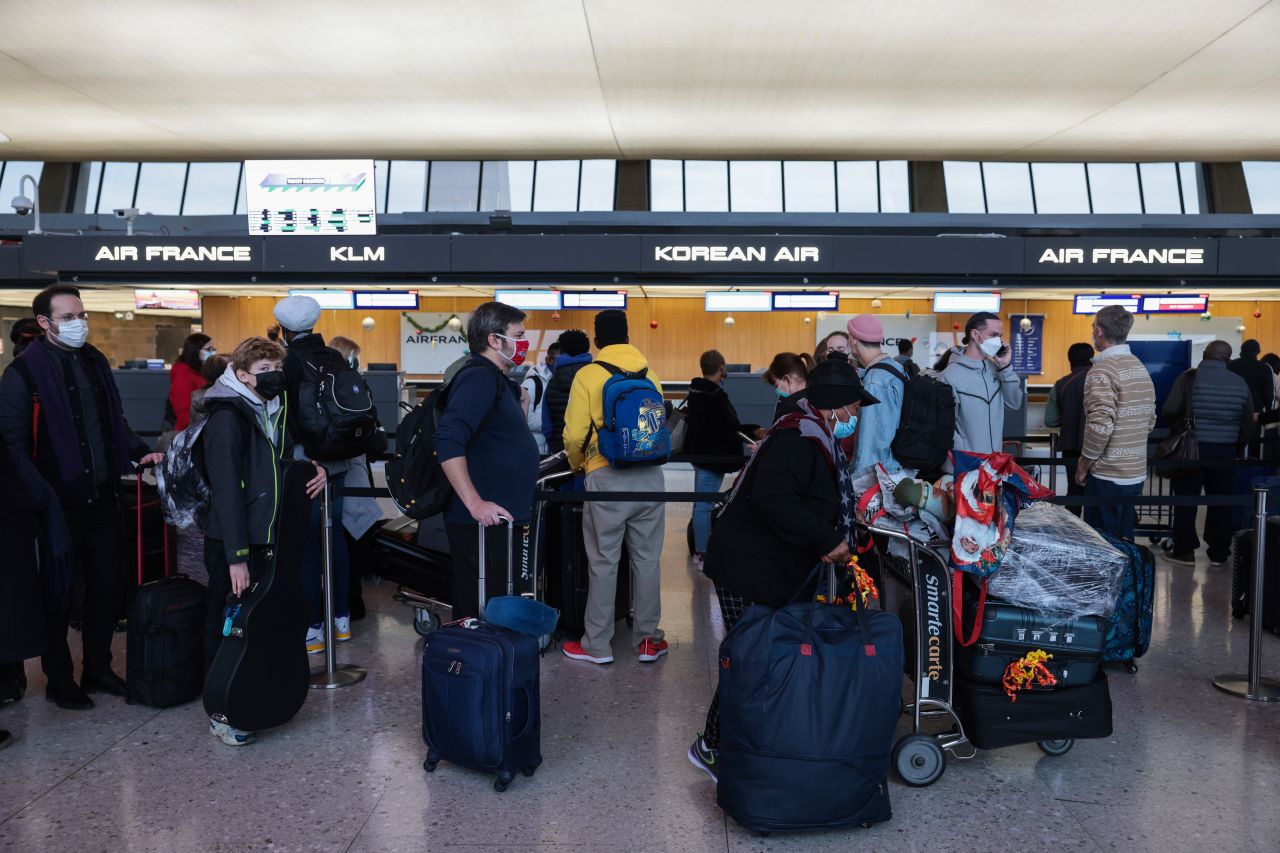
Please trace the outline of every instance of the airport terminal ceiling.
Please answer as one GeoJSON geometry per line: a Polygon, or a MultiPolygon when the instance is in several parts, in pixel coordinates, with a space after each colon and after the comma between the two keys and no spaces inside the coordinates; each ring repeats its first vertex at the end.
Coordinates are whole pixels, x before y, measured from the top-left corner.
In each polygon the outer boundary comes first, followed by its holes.
{"type": "Polygon", "coordinates": [[[0,4],[0,159],[237,159],[256,156],[318,156],[647,159],[668,157],[1059,161],[1280,159],[1280,3],[1251,0],[1145,0],[1124,4],[1091,0],[1048,6],[1012,2],[879,4],[870,3],[658,0],[642,4],[581,0],[471,4],[393,0],[372,4],[322,4],[288,0],[265,4],[176,4],[147,0],[122,6],[46,0],[35,14],[0,4]]]}

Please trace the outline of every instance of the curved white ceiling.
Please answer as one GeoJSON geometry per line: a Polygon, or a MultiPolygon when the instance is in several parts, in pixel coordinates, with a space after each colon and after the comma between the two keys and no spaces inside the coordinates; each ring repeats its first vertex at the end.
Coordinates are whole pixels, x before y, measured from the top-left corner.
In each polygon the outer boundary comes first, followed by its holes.
{"type": "Polygon", "coordinates": [[[757,158],[1093,160],[1174,159],[1280,159],[1280,0],[1083,0],[1054,4],[990,0],[879,3],[830,0],[490,0],[473,3],[395,0],[362,3],[231,0],[216,3],[140,0],[127,4],[42,0],[38,3],[0,2],[0,135],[0,159],[238,159],[248,156],[365,156],[399,158],[757,158]]]}

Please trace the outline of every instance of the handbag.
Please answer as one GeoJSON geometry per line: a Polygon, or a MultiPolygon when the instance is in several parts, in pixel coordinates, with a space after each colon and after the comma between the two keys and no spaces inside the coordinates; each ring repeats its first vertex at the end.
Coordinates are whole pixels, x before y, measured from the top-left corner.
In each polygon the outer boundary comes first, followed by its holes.
{"type": "MultiPolygon", "coordinates": [[[[1186,402],[1184,416],[1180,424],[1172,429],[1170,435],[1157,446],[1155,453],[1156,459],[1172,462],[1199,462],[1198,443],[1194,436],[1195,422],[1192,402],[1195,372],[1191,370],[1182,377],[1183,395],[1186,402]]],[[[1183,468],[1176,465],[1161,465],[1155,469],[1158,476],[1170,479],[1186,475],[1196,469],[1192,468],[1183,468]]]]}

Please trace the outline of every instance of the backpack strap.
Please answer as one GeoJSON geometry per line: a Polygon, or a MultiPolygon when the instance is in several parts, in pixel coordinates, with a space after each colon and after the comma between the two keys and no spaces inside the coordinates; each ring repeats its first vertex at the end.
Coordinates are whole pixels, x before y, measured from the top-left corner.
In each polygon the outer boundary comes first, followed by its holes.
{"type": "Polygon", "coordinates": [[[980,590],[976,610],[974,623],[971,631],[966,634],[963,628],[963,622],[962,615],[963,611],[962,600],[964,571],[952,571],[952,607],[955,636],[960,645],[964,647],[972,646],[977,640],[980,634],[982,627],[988,591],[988,578],[983,578],[980,583],[980,590]]]}
{"type": "Polygon", "coordinates": [[[901,380],[904,384],[908,383],[910,379],[905,370],[900,370],[893,368],[889,364],[893,359],[887,359],[876,363],[867,368],[868,371],[878,369],[887,372],[901,380]]]}
{"type": "Polygon", "coordinates": [[[535,394],[533,406],[535,409],[541,404],[544,394],[544,383],[541,376],[535,371],[530,374],[534,384],[534,388],[535,394]]]}

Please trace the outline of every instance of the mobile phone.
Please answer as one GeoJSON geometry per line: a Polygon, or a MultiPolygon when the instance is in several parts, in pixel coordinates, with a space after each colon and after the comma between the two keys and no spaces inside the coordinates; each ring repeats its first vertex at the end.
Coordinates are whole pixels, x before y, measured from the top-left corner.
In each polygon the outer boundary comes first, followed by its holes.
{"type": "Polygon", "coordinates": [[[1006,344],[999,349],[997,353],[997,358],[1002,358],[1008,354],[1011,348],[1006,344]]]}

